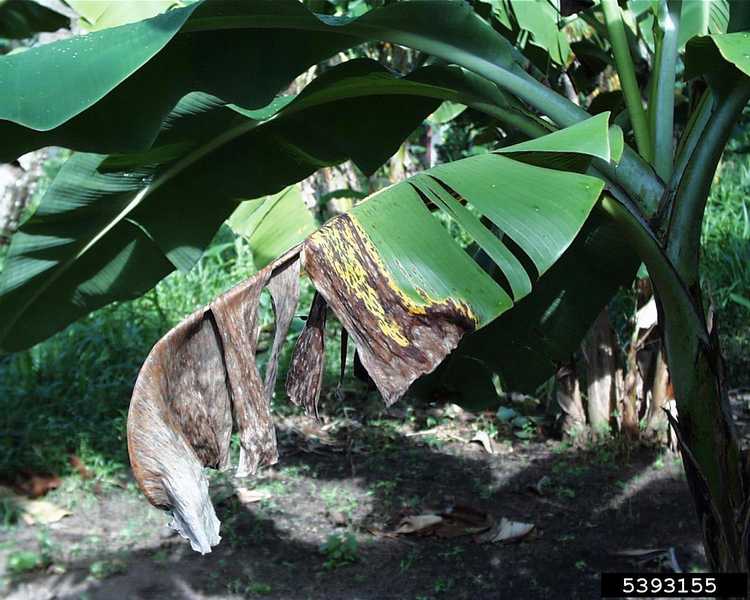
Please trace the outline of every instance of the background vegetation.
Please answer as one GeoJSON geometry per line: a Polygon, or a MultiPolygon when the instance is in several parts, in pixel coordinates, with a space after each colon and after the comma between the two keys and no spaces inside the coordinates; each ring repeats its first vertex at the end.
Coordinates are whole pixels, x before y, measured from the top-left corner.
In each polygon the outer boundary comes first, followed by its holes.
{"type": "MultiPolygon", "coordinates": [[[[199,263],[189,273],[175,272],[142,297],[130,302],[116,303],[94,313],[32,349],[0,358],[0,412],[3,424],[0,439],[0,479],[11,479],[21,471],[71,473],[70,454],[80,457],[87,466],[108,475],[124,473],[127,465],[124,426],[131,389],[143,360],[154,343],[185,316],[252,274],[255,270],[248,244],[225,226],[199,263]]],[[[704,223],[704,254],[703,285],[716,307],[731,389],[750,387],[750,301],[750,200],[746,192],[750,187],[750,114],[746,114],[717,172],[704,223]]],[[[446,136],[438,151],[454,159],[476,151],[475,139],[483,130],[467,132],[459,120],[441,128],[446,136]]],[[[328,322],[326,383],[329,388],[338,382],[340,337],[336,322],[328,322]]],[[[629,302],[614,302],[615,318],[623,324],[620,338],[627,340],[632,330],[629,302]]],[[[276,410],[293,410],[284,398],[283,380],[291,349],[287,347],[275,400],[276,410]]],[[[407,151],[416,158],[425,153],[417,131],[407,151]]],[[[266,331],[273,320],[268,299],[265,295],[261,307],[266,331]]],[[[370,185],[383,185],[389,181],[387,168],[371,179],[370,185]]],[[[311,286],[303,284],[302,310],[306,310],[312,295],[311,286]]],[[[46,177],[52,178],[60,165],[59,157],[50,163],[46,177]]],[[[304,321],[298,318],[289,338],[296,337],[304,321]]],[[[318,220],[326,217],[329,205],[318,208],[318,220]]],[[[43,191],[49,181],[42,181],[39,190],[43,191]]],[[[462,235],[454,226],[454,236],[462,235]]]]}

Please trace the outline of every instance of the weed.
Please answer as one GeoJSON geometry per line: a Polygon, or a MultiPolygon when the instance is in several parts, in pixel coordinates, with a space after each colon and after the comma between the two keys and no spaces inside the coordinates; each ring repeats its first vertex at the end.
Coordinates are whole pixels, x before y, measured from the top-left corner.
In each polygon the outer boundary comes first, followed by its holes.
{"type": "Polygon", "coordinates": [[[262,596],[271,594],[273,590],[272,586],[265,583],[255,582],[247,583],[238,578],[230,581],[226,584],[226,590],[231,594],[241,595],[245,597],[253,595],[262,596]]]}
{"type": "Polygon", "coordinates": [[[169,552],[165,549],[160,549],[152,555],[152,561],[159,563],[166,563],[169,559],[169,552]]]}
{"type": "Polygon", "coordinates": [[[455,546],[439,554],[440,557],[446,560],[453,557],[457,557],[461,555],[465,552],[465,548],[459,546],[455,546]]]}
{"type": "Polygon", "coordinates": [[[350,515],[355,511],[358,505],[357,499],[349,493],[336,487],[321,490],[320,495],[329,511],[337,511],[345,514],[350,515]]]}
{"type": "Polygon", "coordinates": [[[108,560],[101,560],[93,562],[89,568],[89,574],[92,578],[101,580],[119,574],[126,572],[127,566],[124,561],[117,559],[112,559],[108,560]]]}
{"type": "Polygon", "coordinates": [[[717,173],[707,205],[703,223],[701,267],[702,285],[718,311],[719,332],[729,374],[729,380],[733,386],[750,385],[746,357],[750,345],[750,310],[745,302],[736,299],[750,299],[750,204],[747,199],[747,190],[750,185],[750,155],[742,149],[747,147],[750,139],[750,129],[746,114],[741,132],[729,145],[717,173]]]}
{"type": "Polygon", "coordinates": [[[452,588],[454,584],[454,580],[452,578],[442,577],[438,577],[435,581],[434,585],[434,589],[435,593],[443,593],[448,591],[452,588]]]}
{"type": "Polygon", "coordinates": [[[43,568],[49,564],[44,556],[39,552],[23,550],[18,550],[10,553],[7,558],[6,565],[7,572],[12,575],[17,575],[43,568]]]}
{"type": "Polygon", "coordinates": [[[344,534],[333,534],[328,537],[326,542],[320,546],[320,551],[326,558],[323,566],[326,570],[331,570],[359,561],[358,552],[358,544],[354,535],[350,533],[344,534]]]}
{"type": "Polygon", "coordinates": [[[245,591],[251,594],[262,595],[269,595],[272,593],[273,589],[271,585],[264,583],[249,583],[245,591]]]}
{"type": "Polygon", "coordinates": [[[11,497],[0,497],[0,523],[3,528],[9,528],[17,523],[21,515],[21,509],[11,497]]]}
{"type": "Polygon", "coordinates": [[[412,549],[407,555],[407,556],[400,561],[400,571],[403,573],[409,570],[415,563],[419,557],[419,549],[412,549]]]}
{"type": "Polygon", "coordinates": [[[391,480],[383,480],[377,481],[372,485],[373,493],[380,494],[385,498],[389,498],[393,493],[396,489],[399,483],[396,479],[391,480]]]}

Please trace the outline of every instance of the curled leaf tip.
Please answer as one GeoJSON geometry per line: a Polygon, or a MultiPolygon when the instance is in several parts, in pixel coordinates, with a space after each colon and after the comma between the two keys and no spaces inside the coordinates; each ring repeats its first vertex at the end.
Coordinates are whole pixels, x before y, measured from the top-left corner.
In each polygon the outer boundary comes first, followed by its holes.
{"type": "Polygon", "coordinates": [[[139,374],[131,401],[128,418],[128,448],[134,475],[145,496],[154,505],[172,513],[170,525],[189,541],[193,549],[204,554],[220,541],[220,524],[209,496],[209,483],[203,468],[225,469],[229,464],[229,449],[233,422],[240,436],[241,452],[238,476],[253,474],[261,464],[274,464],[278,457],[275,432],[270,413],[270,396],[276,376],[276,364],[269,365],[264,383],[254,362],[257,337],[257,311],[262,290],[270,281],[277,321],[272,362],[277,361],[281,342],[285,338],[296,304],[299,268],[297,250],[290,252],[246,281],[188,317],[154,346],[139,374]]]}

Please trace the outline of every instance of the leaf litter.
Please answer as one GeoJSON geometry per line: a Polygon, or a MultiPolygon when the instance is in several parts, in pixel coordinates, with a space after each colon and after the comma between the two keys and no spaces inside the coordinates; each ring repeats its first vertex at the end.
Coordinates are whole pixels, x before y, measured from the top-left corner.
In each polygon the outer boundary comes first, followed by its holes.
{"type": "Polygon", "coordinates": [[[503,516],[498,522],[492,514],[464,505],[452,505],[441,512],[410,515],[403,518],[395,529],[393,533],[400,535],[407,535],[416,534],[422,536],[434,536],[440,538],[455,538],[465,536],[473,536],[473,541],[480,544],[489,543],[509,543],[521,540],[530,534],[535,528],[534,524],[512,521],[503,516]]]}

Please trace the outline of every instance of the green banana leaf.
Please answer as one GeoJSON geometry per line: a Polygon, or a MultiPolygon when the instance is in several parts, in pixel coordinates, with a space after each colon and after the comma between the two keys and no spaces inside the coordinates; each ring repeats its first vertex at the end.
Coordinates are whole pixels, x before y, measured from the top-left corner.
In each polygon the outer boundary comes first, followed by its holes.
{"type": "Polygon", "coordinates": [[[679,47],[683,48],[690,39],[696,36],[721,33],[725,33],[729,22],[730,4],[727,0],[704,0],[699,2],[690,1],[682,3],[679,27],[679,47]]]}
{"type": "Polygon", "coordinates": [[[432,379],[421,383],[420,393],[425,394],[437,388],[454,387],[450,375],[467,362],[473,362],[484,370],[485,379],[476,381],[474,385],[484,386],[485,393],[480,397],[475,388],[455,388],[459,404],[476,409],[489,408],[499,402],[493,387],[488,387],[493,375],[497,375],[503,389],[532,394],[574,354],[596,317],[620,287],[630,285],[641,262],[617,228],[596,207],[586,224],[566,252],[539,281],[532,294],[487,327],[466,337],[432,379]]]}
{"type": "Polygon", "coordinates": [[[570,57],[571,49],[566,34],[558,28],[558,22],[560,15],[558,8],[548,0],[510,0],[510,4],[519,27],[531,33],[533,43],[544,49],[555,63],[559,65],[565,65],[570,57]]]}
{"type": "Polygon", "coordinates": [[[9,56],[0,57],[0,86],[8,97],[24,101],[0,102],[0,161],[6,161],[35,148],[53,144],[96,153],[135,152],[150,148],[159,132],[162,121],[185,95],[197,90],[253,110],[269,104],[275,95],[306,69],[340,51],[373,38],[413,47],[454,63],[471,62],[477,70],[505,74],[517,81],[527,78],[515,50],[464,2],[434,0],[394,3],[354,19],[315,16],[296,0],[226,0],[197,2],[139,22],[95,32],[9,56]],[[37,86],[40,78],[46,83],[42,94],[37,86]],[[269,52],[268,48],[284,48],[284,52],[269,52]]]}
{"type": "Polygon", "coordinates": [[[732,33],[716,34],[694,38],[688,43],[686,60],[687,66],[686,79],[708,73],[716,69],[717,64],[724,62],[732,64],[745,75],[750,75],[750,32],[736,32],[732,33]]]}
{"type": "MultiPolygon", "coordinates": [[[[559,365],[569,360],[598,314],[618,289],[632,281],[640,261],[617,227],[596,207],[571,245],[534,287],[534,293],[518,302],[512,311],[502,315],[483,329],[466,336],[447,360],[432,374],[415,385],[414,393],[427,397],[438,389],[453,391],[462,406],[475,410],[491,407],[498,402],[492,379],[497,375],[504,389],[532,393],[555,372],[559,365]],[[468,370],[473,375],[468,379],[455,376],[468,370]]],[[[593,156],[615,160],[613,152],[622,150],[616,133],[607,136],[607,115],[598,115],[582,123],[548,135],[503,149],[508,156],[534,164],[575,164],[564,158],[579,150],[593,156]]],[[[588,165],[578,163],[579,169],[588,165]]]]}
{"type": "Polygon", "coordinates": [[[0,347],[7,351],[22,349],[49,336],[77,318],[113,300],[133,297],[155,285],[171,269],[156,252],[161,251],[176,268],[190,269],[219,227],[242,200],[274,194],[325,166],[349,159],[370,174],[395,152],[405,137],[445,99],[496,106],[503,97],[493,85],[457,67],[429,66],[401,79],[373,61],[349,61],[319,77],[294,100],[280,99],[264,110],[251,111],[224,104],[216,98],[196,92],[184,98],[166,121],[151,151],[128,156],[75,155],[63,168],[42,201],[39,212],[14,236],[0,280],[0,309],[6,317],[0,327],[0,347]],[[112,293],[110,282],[120,270],[128,279],[116,284],[133,291],[121,296],[112,293]],[[141,249],[138,255],[124,255],[121,247],[129,239],[141,249]],[[153,269],[140,269],[130,263],[147,255],[153,269]],[[35,315],[33,327],[26,326],[30,314],[35,315]],[[88,286],[83,294],[78,286],[88,286]]]}
{"type": "Polygon", "coordinates": [[[134,2],[123,2],[119,0],[66,0],[67,4],[72,7],[75,11],[87,21],[89,31],[95,31],[118,26],[150,18],[164,12],[178,3],[174,0],[138,0],[134,2]]]}
{"type": "Polygon", "coordinates": [[[242,202],[230,217],[227,222],[234,232],[248,240],[253,252],[255,268],[262,269],[288,250],[300,243],[317,228],[314,217],[304,204],[299,185],[291,185],[277,194],[264,198],[242,202]]]}

